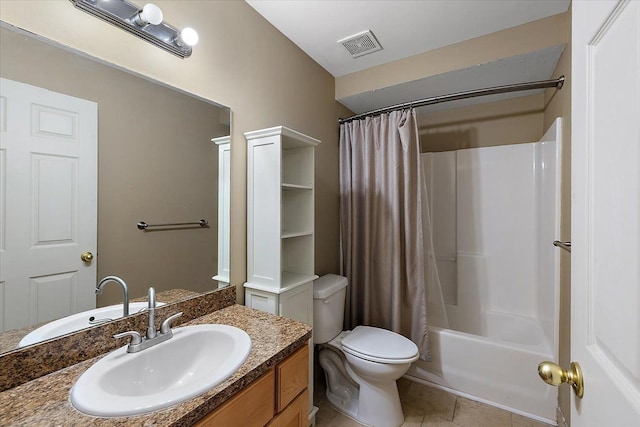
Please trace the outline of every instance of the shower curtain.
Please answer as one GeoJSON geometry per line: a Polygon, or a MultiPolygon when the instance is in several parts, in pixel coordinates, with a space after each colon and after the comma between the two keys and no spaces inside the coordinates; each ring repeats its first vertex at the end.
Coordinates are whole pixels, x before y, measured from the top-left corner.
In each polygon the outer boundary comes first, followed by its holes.
{"type": "Polygon", "coordinates": [[[425,285],[425,267],[422,214],[423,204],[419,141],[415,110],[410,109],[340,124],[340,165],[341,237],[343,270],[349,281],[345,320],[347,328],[363,325],[382,327],[404,335],[417,344],[422,358],[429,359],[425,285]]]}

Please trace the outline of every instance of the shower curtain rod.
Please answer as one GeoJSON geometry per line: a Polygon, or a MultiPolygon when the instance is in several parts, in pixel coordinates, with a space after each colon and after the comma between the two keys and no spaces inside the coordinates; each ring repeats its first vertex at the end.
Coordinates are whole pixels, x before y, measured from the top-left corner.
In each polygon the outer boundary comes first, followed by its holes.
{"type": "Polygon", "coordinates": [[[394,111],[415,107],[420,107],[440,103],[482,96],[504,93],[555,87],[558,90],[562,88],[565,79],[564,75],[556,79],[532,82],[513,84],[473,90],[438,96],[394,105],[355,115],[350,117],[338,120],[340,125],[355,120],[394,111]]]}

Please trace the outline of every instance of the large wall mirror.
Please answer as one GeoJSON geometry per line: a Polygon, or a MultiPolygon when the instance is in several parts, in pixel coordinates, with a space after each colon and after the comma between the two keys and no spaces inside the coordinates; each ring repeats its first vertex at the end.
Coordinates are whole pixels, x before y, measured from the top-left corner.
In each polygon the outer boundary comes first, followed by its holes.
{"type": "MultiPolygon", "coordinates": [[[[106,276],[118,276],[127,283],[130,299],[144,298],[152,285],[158,294],[176,289],[197,293],[215,291],[221,284],[212,278],[219,274],[218,234],[229,234],[223,229],[219,230],[219,146],[213,140],[221,141],[231,134],[231,112],[229,108],[133,74],[0,22],[0,77],[54,93],[89,101],[97,106],[97,174],[94,169],[97,207],[92,215],[79,214],[72,225],[58,219],[62,226],[74,229],[93,222],[97,224],[97,242],[94,247],[74,246],[72,256],[80,260],[82,252],[92,252],[93,259],[83,263],[78,269],[93,267],[90,280],[78,280],[73,269],[59,273],[56,277],[24,271],[49,261],[43,250],[31,251],[27,261],[14,262],[10,230],[25,222],[28,234],[65,209],[57,207],[68,202],[68,186],[84,185],[75,181],[75,169],[60,168],[53,162],[30,160],[23,167],[15,168],[4,141],[0,151],[2,214],[0,298],[1,313],[0,336],[26,331],[56,318],[55,313],[65,317],[77,307],[87,308],[78,302],[83,298],[98,307],[122,303],[123,291],[116,283],[108,284],[98,297],[94,292],[97,282],[106,276]],[[16,173],[30,183],[24,190],[48,193],[36,214],[27,210],[21,215],[9,211],[8,201],[16,173]],[[203,218],[209,226],[192,225],[140,229],[136,226],[140,220],[152,225],[199,222],[203,218]],[[46,175],[70,171],[72,176],[58,181],[46,175]],[[17,276],[23,276],[19,291],[9,288],[17,276]],[[76,292],[83,287],[87,292],[76,292]]],[[[55,118],[67,114],[45,106],[39,109],[40,124],[46,132],[73,132],[74,118],[57,123],[55,118]]],[[[40,245],[60,256],[64,246],[52,231],[51,239],[40,245]]],[[[12,107],[4,102],[0,111],[7,129],[14,129],[12,107]]],[[[40,131],[31,124],[25,124],[31,134],[40,131]]],[[[77,200],[72,203],[73,209],[84,202],[77,200]]],[[[54,138],[40,138],[55,144],[54,138]]],[[[4,352],[12,349],[0,346],[4,352]]],[[[29,193],[26,198],[36,197],[29,193]]]]}

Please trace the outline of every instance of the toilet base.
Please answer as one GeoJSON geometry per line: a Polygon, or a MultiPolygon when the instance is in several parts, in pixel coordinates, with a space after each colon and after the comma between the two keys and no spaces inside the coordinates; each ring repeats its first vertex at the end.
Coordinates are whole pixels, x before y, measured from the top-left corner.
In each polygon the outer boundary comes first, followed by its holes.
{"type": "Polygon", "coordinates": [[[365,381],[357,375],[340,354],[331,349],[323,349],[319,358],[320,364],[324,370],[327,387],[325,394],[326,398],[337,411],[362,424],[372,427],[400,427],[404,421],[397,385],[395,380],[381,382],[377,381],[365,381]]]}
{"type": "Polygon", "coordinates": [[[319,362],[325,374],[326,386],[326,390],[325,395],[328,401],[340,412],[354,419],[357,415],[359,396],[359,386],[354,382],[350,378],[344,367],[344,361],[338,352],[332,349],[324,349],[320,351],[319,362]]]}
{"type": "Polygon", "coordinates": [[[356,400],[346,400],[341,398],[327,389],[325,395],[331,404],[337,411],[361,424],[371,427],[400,427],[404,422],[404,417],[395,381],[391,387],[382,387],[360,386],[359,393],[359,398],[356,400]]]}
{"type": "Polygon", "coordinates": [[[337,395],[327,390],[325,394],[326,398],[331,404],[331,406],[339,412],[357,421],[358,400],[346,400],[341,398],[337,395]]]}
{"type": "MultiPolygon", "coordinates": [[[[400,427],[404,422],[404,415],[400,401],[400,396],[398,392],[398,386],[395,381],[370,381],[357,381],[360,388],[357,416],[353,417],[360,423],[373,427],[400,427]]],[[[348,363],[345,367],[351,376],[351,378],[359,378],[351,366],[348,363]]]]}
{"type": "Polygon", "coordinates": [[[358,409],[358,413],[355,419],[361,423],[373,427],[400,427],[404,422],[404,417],[397,388],[396,381],[390,383],[380,384],[360,384],[360,392],[358,409]]]}

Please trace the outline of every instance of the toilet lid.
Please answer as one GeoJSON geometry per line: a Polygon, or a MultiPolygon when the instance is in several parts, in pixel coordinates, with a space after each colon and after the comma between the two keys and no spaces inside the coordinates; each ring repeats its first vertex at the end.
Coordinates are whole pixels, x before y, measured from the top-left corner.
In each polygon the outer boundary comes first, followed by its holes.
{"type": "Polygon", "coordinates": [[[356,356],[361,355],[363,358],[375,361],[387,361],[390,363],[403,363],[407,361],[411,362],[416,360],[418,356],[418,348],[412,341],[394,332],[379,328],[367,326],[358,326],[352,331],[346,335],[342,341],[342,346],[343,350],[356,356]]]}

